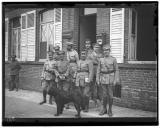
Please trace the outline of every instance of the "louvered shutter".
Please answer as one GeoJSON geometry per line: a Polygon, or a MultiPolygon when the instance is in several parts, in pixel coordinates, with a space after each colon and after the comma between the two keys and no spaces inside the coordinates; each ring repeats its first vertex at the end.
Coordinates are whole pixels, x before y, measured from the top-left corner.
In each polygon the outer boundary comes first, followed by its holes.
{"type": "Polygon", "coordinates": [[[116,57],[118,63],[123,63],[124,49],[124,8],[111,8],[110,11],[110,39],[111,51],[111,55],[115,57],[116,57]]]}
{"type": "Polygon", "coordinates": [[[5,19],[5,61],[9,60],[8,59],[8,19],[5,19]]]}
{"type": "Polygon", "coordinates": [[[35,19],[35,11],[31,11],[33,12],[28,12],[24,14],[21,15],[21,25],[22,23],[21,30],[21,60],[24,61],[34,61],[35,59],[35,37],[36,39],[35,35],[36,37],[35,32],[35,25],[36,27],[35,22],[36,24],[35,19]]]}
{"type": "Polygon", "coordinates": [[[54,42],[54,46],[57,45],[59,45],[61,50],[62,48],[62,9],[60,8],[56,8],[55,11],[55,35],[54,42]]]}
{"type": "Polygon", "coordinates": [[[33,12],[28,12],[27,15],[27,42],[28,40],[27,45],[27,61],[34,61],[35,59],[35,42],[36,44],[35,39],[36,35],[35,34],[35,25],[36,27],[35,23],[35,19],[36,15],[35,17],[35,11],[31,11],[33,12]]]}
{"type": "Polygon", "coordinates": [[[22,14],[21,17],[21,51],[20,49],[21,56],[20,54],[21,61],[27,61],[27,31],[26,18],[26,14],[22,14]]]}

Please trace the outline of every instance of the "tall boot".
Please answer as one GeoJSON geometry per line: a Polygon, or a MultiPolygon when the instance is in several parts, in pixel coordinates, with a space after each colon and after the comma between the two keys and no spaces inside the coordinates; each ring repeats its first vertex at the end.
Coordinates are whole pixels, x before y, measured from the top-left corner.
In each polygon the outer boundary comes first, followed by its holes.
{"type": "Polygon", "coordinates": [[[113,115],[112,110],[113,98],[109,98],[109,106],[108,113],[109,117],[112,117],[113,115]]]}
{"type": "Polygon", "coordinates": [[[103,108],[101,112],[98,114],[102,116],[103,115],[107,113],[107,107],[106,109],[107,105],[107,97],[103,98],[103,108]]]}
{"type": "Polygon", "coordinates": [[[43,90],[43,101],[39,103],[41,105],[45,103],[46,103],[46,94],[47,96],[46,90],[43,90]]]}
{"type": "Polygon", "coordinates": [[[88,112],[89,108],[89,97],[86,96],[85,99],[85,107],[84,112],[88,112]]]}
{"type": "Polygon", "coordinates": [[[49,99],[49,104],[52,104],[52,96],[50,94],[49,99]]]}

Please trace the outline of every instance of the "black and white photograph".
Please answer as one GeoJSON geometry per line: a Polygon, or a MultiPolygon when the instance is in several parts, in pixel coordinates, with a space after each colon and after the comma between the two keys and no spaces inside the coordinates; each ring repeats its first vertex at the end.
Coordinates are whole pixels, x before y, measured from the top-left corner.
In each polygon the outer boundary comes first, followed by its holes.
{"type": "Polygon", "coordinates": [[[158,125],[158,2],[92,2],[47,2],[2,2],[2,68],[2,94],[3,98],[2,109],[3,118],[2,119],[2,125],[6,126],[31,125],[35,125],[42,126],[47,125],[51,126],[62,125],[96,125],[135,125],[139,124],[150,125],[158,125]]]}

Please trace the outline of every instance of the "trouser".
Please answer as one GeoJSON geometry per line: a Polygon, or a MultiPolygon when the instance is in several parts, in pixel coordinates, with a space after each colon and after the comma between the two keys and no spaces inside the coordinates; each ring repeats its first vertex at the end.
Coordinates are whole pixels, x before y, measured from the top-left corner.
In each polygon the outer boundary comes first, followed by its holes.
{"type": "MultiPolygon", "coordinates": [[[[44,84],[43,89],[43,99],[46,103],[46,95],[47,95],[49,90],[52,86],[56,86],[56,82],[53,80],[45,80],[43,86],[44,84]]],[[[52,96],[50,95],[49,100],[50,104],[52,101],[52,96]]]]}
{"type": "Polygon", "coordinates": [[[89,108],[89,104],[90,90],[90,84],[88,84],[84,86],[80,86],[80,90],[83,96],[83,99],[85,107],[87,110],[89,108]]]}
{"type": "Polygon", "coordinates": [[[104,109],[106,110],[107,108],[106,109],[107,105],[107,101],[109,104],[109,110],[112,111],[113,98],[113,94],[112,85],[110,84],[101,84],[102,90],[102,94],[103,108],[104,109]]]}
{"type": "Polygon", "coordinates": [[[9,89],[12,90],[16,87],[17,90],[19,86],[19,74],[15,75],[10,75],[9,85],[9,89]]]}

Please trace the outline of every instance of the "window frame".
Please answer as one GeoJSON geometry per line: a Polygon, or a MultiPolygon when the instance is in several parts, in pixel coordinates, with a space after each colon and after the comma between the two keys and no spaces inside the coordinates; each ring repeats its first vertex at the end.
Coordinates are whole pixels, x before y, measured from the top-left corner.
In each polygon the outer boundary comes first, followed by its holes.
{"type": "MultiPolygon", "coordinates": [[[[54,31],[53,29],[54,33],[56,29],[55,30],[56,27],[55,26],[60,24],[61,22],[61,38],[62,36],[62,14],[63,16],[62,12],[62,8],[60,8],[61,10],[61,18],[60,16],[61,20],[60,22],[56,22],[56,8],[52,8],[54,9],[45,10],[39,13],[40,17],[39,19],[40,25],[40,29],[39,27],[40,32],[39,35],[40,33],[39,40],[40,40],[39,45],[41,41],[42,35],[42,25],[46,25],[44,24],[50,25],[48,24],[53,23],[54,27],[54,31]],[[50,10],[55,10],[53,11],[54,13],[54,19],[55,20],[51,21],[42,22],[41,19],[43,13],[49,11],[50,10]]],[[[48,55],[46,55],[46,59],[41,59],[39,56],[39,62],[45,62],[48,57],[48,55]]],[[[48,37],[47,38],[47,49],[46,50],[48,51],[49,44],[48,37]]],[[[56,40],[55,37],[55,33],[54,36],[54,42],[56,40]]],[[[39,55],[40,53],[40,45],[39,46],[39,55]]],[[[48,32],[50,30],[47,30],[47,34],[48,32]]]]}
{"type": "Polygon", "coordinates": [[[138,17],[137,10],[133,8],[130,8],[129,11],[129,34],[128,32],[129,36],[129,40],[128,45],[129,43],[128,48],[128,61],[126,61],[130,64],[157,64],[157,61],[138,61],[137,58],[137,25],[138,17]],[[132,11],[135,11],[136,16],[134,17],[136,17],[135,22],[136,26],[135,24],[135,34],[136,38],[135,51],[135,59],[133,60],[131,60],[130,56],[131,57],[130,53],[131,54],[130,50],[131,48],[130,49],[131,45],[130,46],[132,38],[131,36],[132,34],[132,13],[133,15],[132,11]]]}
{"type": "MultiPolygon", "coordinates": [[[[35,37],[35,42],[34,46],[36,47],[36,10],[31,10],[33,11],[24,12],[26,13],[21,14],[21,27],[20,25],[21,29],[21,36],[22,34],[22,32],[25,31],[29,31],[30,29],[34,29],[35,37]],[[27,25],[28,23],[28,14],[30,14],[33,13],[34,15],[34,23],[33,27],[29,27],[29,29],[27,25]],[[26,27],[24,30],[22,27],[22,16],[26,16],[26,27]]],[[[23,62],[27,62],[28,61],[27,57],[28,59],[28,40],[27,42],[24,46],[23,44],[23,47],[27,47],[27,56],[24,61],[23,59],[22,61],[22,57],[21,48],[20,49],[20,61],[23,62]]],[[[34,53],[35,53],[34,57],[35,57],[33,61],[30,62],[34,62],[36,57],[36,49],[33,50],[35,50],[34,53]]],[[[22,43],[21,41],[21,43],[20,46],[22,43]]],[[[22,40],[22,36],[21,37],[22,40]]],[[[31,45],[30,43],[29,45],[31,45]]]]}
{"type": "Polygon", "coordinates": [[[8,46],[9,42],[8,38],[9,39],[8,37],[9,33],[8,35],[9,31],[9,18],[5,18],[5,25],[6,28],[6,22],[7,22],[7,27],[6,29],[5,27],[5,36],[5,38],[7,33],[7,38],[8,42],[7,40],[7,46],[6,45],[6,38],[5,41],[5,51],[6,49],[6,46],[7,48],[7,58],[6,55],[6,51],[5,52],[5,61],[8,61],[9,53],[8,54],[9,50],[8,52],[9,48],[9,44],[8,46]],[[6,31],[7,30],[7,32],[6,31]]]}

